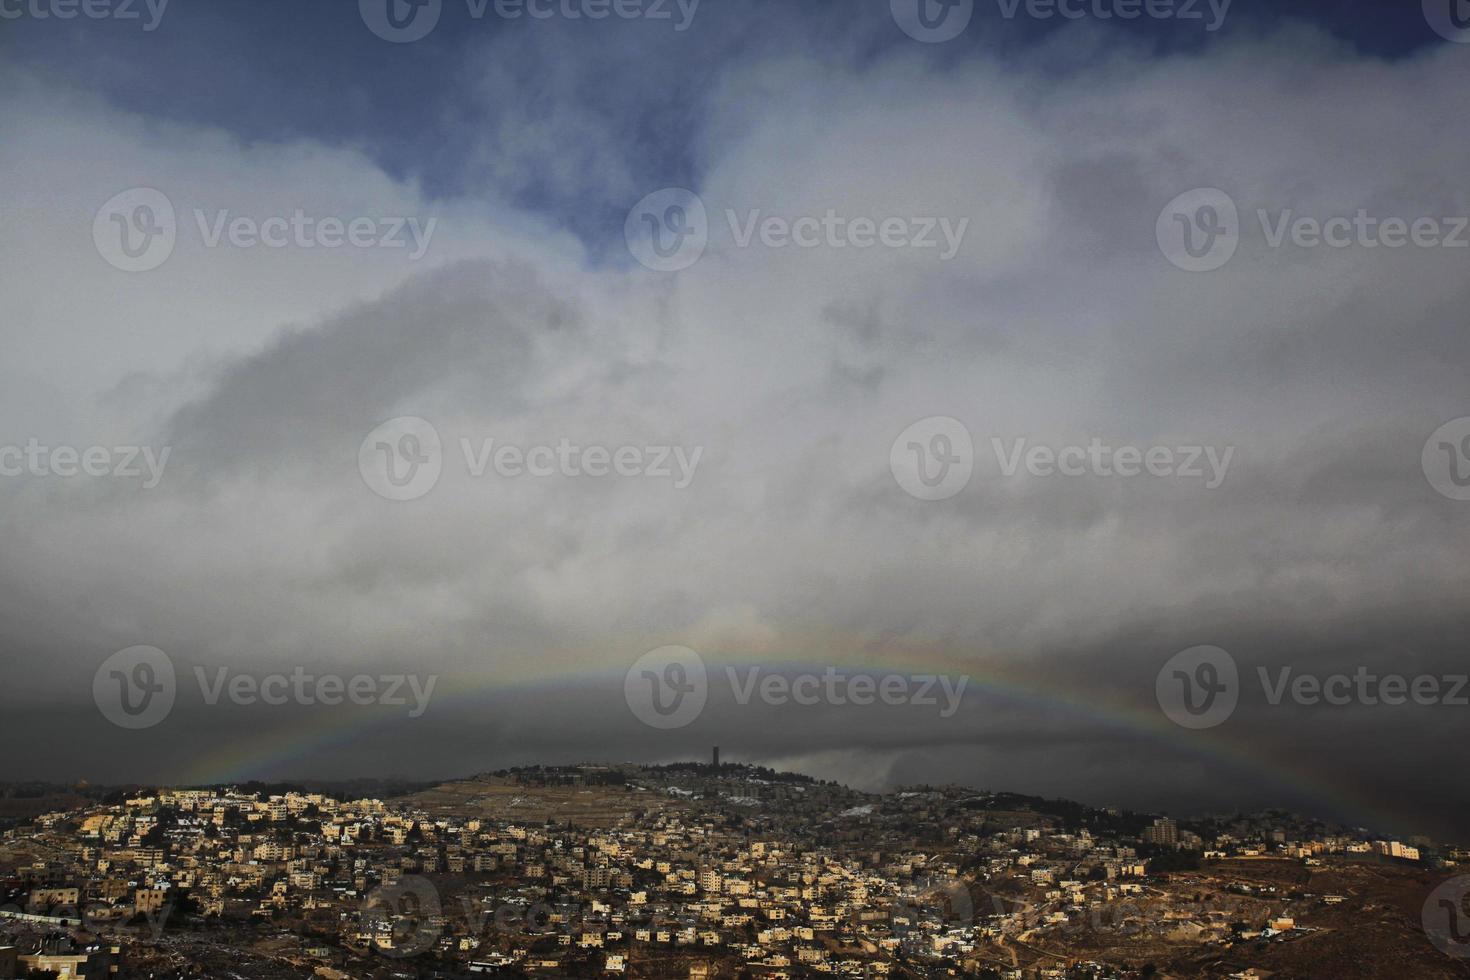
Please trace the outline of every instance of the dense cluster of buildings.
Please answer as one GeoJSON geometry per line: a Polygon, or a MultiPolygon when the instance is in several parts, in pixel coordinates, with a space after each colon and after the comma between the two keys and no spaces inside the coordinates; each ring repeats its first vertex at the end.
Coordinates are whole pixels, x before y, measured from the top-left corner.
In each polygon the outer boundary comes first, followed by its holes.
{"type": "Polygon", "coordinates": [[[1176,909],[1158,901],[1149,866],[1162,853],[1197,853],[1205,859],[1272,854],[1308,862],[1336,852],[1418,861],[1415,846],[1335,834],[1306,837],[1284,820],[1243,818],[1208,827],[1209,839],[1174,822],[1076,807],[1049,814],[1024,798],[954,789],[921,789],[877,796],[800,778],[717,766],[670,769],[584,767],[506,774],[485,782],[536,789],[550,782],[584,795],[602,794],[613,817],[596,826],[485,815],[472,793],[457,807],[295,792],[266,795],[224,789],[166,790],[40,819],[7,835],[5,851],[39,856],[9,872],[0,923],[0,978],[38,967],[69,976],[127,975],[129,956],[160,976],[187,976],[227,949],[262,959],[288,975],[357,978],[372,962],[410,963],[441,975],[894,976],[981,974],[1004,977],[1117,975],[1098,962],[1027,973],[1007,951],[1043,952],[1077,930],[1157,929],[1219,943],[1291,929],[1285,903],[1263,895],[1253,909],[1176,909]]]}

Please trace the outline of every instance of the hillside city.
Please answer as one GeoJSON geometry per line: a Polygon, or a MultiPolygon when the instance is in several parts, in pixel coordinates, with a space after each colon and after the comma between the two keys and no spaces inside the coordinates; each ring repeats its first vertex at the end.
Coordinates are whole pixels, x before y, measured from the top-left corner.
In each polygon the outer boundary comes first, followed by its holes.
{"type": "Polygon", "coordinates": [[[590,976],[667,977],[869,977],[1108,978],[1193,975],[1247,978],[1313,975],[1292,964],[1342,958],[1341,977],[1362,961],[1347,941],[1377,930],[1373,948],[1423,964],[1415,976],[1466,976],[1467,960],[1444,955],[1419,933],[1410,896],[1470,861],[1465,850],[1375,836],[1280,812],[1187,820],[955,787],[919,787],[877,795],[770,769],[714,762],[668,766],[586,765],[505,770],[393,797],[348,799],[326,791],[240,787],[134,790],[14,822],[0,845],[0,977],[271,978],[590,976]]]}

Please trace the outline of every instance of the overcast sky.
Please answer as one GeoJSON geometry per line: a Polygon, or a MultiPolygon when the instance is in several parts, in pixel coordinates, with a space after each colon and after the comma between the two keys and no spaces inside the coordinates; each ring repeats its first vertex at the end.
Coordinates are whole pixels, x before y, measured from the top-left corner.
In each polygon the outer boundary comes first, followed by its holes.
{"type": "Polygon", "coordinates": [[[0,778],[180,781],[395,773],[436,778],[520,763],[705,757],[780,764],[867,788],[944,781],[1181,812],[1278,804],[1386,829],[1470,838],[1470,705],[1272,702],[1259,673],[1434,676],[1451,693],[1470,624],[1470,425],[1469,236],[1470,48],[1416,5],[1344,4],[1326,20],[1305,5],[1242,0],[1201,20],[1038,19],[985,0],[951,40],[909,36],[901,2],[662,4],[671,16],[581,18],[510,19],[447,0],[426,37],[385,41],[371,3],[139,4],[140,20],[41,17],[38,1],[0,31],[0,651],[0,729],[10,741],[0,778]],[[222,676],[406,674],[435,685],[423,706],[263,704],[208,690],[222,676]],[[753,667],[760,677],[827,672],[966,682],[956,711],[939,704],[798,704],[740,692],[753,667]],[[1223,648],[1238,666],[1238,707],[1218,725],[1193,730],[1170,721],[1155,683],[1171,656],[1202,644],[1223,648]],[[646,725],[634,703],[644,653],[671,644],[695,650],[708,670],[705,710],[678,728],[646,725]],[[107,720],[108,657],[139,645],[161,649],[176,674],[167,717],[134,729],[107,720]],[[493,450],[558,444],[625,454],[626,474],[499,472],[493,450]],[[372,472],[380,445],[433,460],[434,485],[397,488],[372,472]],[[932,489],[907,465],[912,443],[970,473],[932,489]],[[703,246],[662,260],[640,237],[651,217],[703,246]],[[1028,450],[1095,446],[1077,475],[1025,462],[1028,450]],[[1170,234],[1205,234],[1215,216],[1234,252],[1191,256],[1170,234]],[[322,244],[324,217],[405,245],[322,244]],[[1289,222],[1367,216],[1332,245],[1289,222]],[[1386,220],[1434,219],[1392,247],[1386,220]],[[1114,449],[1161,450],[1133,477],[1114,449]],[[812,247],[779,232],[803,217],[812,247]],[[280,247],[249,236],[273,217],[280,247]]]}

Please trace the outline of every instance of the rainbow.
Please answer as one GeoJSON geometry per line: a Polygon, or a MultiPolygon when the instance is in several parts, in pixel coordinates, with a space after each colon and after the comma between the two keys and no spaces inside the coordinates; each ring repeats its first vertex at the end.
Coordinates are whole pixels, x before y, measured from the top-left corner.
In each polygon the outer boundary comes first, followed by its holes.
{"type": "MultiPolygon", "coordinates": [[[[1067,714],[1106,729],[1146,738],[1269,785],[1283,793],[1283,807],[1299,800],[1321,809],[1315,815],[1377,829],[1409,824],[1408,815],[1390,810],[1378,800],[1347,791],[1305,766],[1293,765],[1278,748],[1252,745],[1234,725],[1203,731],[1186,731],[1170,723],[1149,697],[1145,705],[1108,700],[1094,691],[1083,695],[1037,673],[1028,674],[1016,664],[979,663],[970,658],[888,648],[878,655],[794,659],[780,655],[705,658],[712,675],[728,666],[797,671],[823,670],[831,664],[846,672],[967,675],[966,703],[977,693],[1025,707],[1067,714]]],[[[295,767],[304,767],[325,750],[349,745],[366,735],[402,724],[402,717],[341,707],[319,712],[309,726],[295,725],[234,742],[192,760],[183,781],[186,785],[227,784],[258,778],[276,778],[295,767]]],[[[545,673],[546,661],[526,658],[495,674],[441,675],[429,711],[452,715],[456,710],[481,708],[496,697],[533,702],[540,694],[553,701],[558,687],[621,688],[627,665],[588,671],[583,657],[570,657],[566,668],[545,673]]],[[[660,644],[638,647],[639,652],[660,644]]]]}

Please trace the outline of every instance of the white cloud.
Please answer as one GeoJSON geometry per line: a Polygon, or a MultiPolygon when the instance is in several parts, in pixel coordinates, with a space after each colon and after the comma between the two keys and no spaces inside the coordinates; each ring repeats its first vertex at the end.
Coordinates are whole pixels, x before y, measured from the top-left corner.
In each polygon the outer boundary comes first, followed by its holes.
{"type": "MultiPolygon", "coordinates": [[[[718,227],[724,212],[969,219],[962,251],[948,263],[929,250],[737,248],[718,232],[700,263],[674,276],[586,258],[575,239],[493,197],[433,202],[354,152],[310,144],[242,145],[219,133],[120,117],[87,100],[36,91],[0,110],[0,168],[33,173],[0,228],[8,349],[0,409],[23,422],[0,443],[30,436],[178,439],[180,460],[162,489],[0,487],[0,510],[23,530],[7,543],[0,575],[51,596],[98,596],[72,613],[62,647],[99,656],[129,642],[176,643],[192,658],[391,660],[477,674],[613,669],[660,643],[709,642],[726,654],[840,659],[866,649],[936,650],[1035,669],[1123,636],[1145,640],[1074,678],[1143,704],[1153,688],[1120,681],[1182,631],[1220,629],[1250,613],[1261,628],[1350,633],[1366,611],[1414,630],[1453,614],[1467,582],[1464,516],[1430,491],[1418,468],[1421,439],[1464,405],[1463,252],[1270,249],[1250,232],[1224,270],[1190,275],[1168,264],[1152,238],[1159,207],[1192,185],[1226,188],[1249,221],[1256,207],[1330,216],[1360,208],[1409,217],[1470,212],[1454,51],[1388,64],[1271,40],[1146,63],[1125,58],[1059,77],[980,61],[934,71],[906,56],[851,70],[787,60],[732,70],[717,89],[692,157],[707,162],[696,185],[718,227]],[[93,209],[132,184],[164,188],[180,209],[438,216],[440,229],[422,263],[392,252],[207,249],[187,238],[159,271],[128,276],[105,265],[89,240],[93,209]],[[1236,446],[1232,477],[1220,491],[1162,479],[1002,479],[991,456],[990,441],[1236,446]],[[471,479],[459,455],[459,437],[516,443],[702,446],[705,458],[690,490],[648,480],[471,479]],[[358,441],[381,420],[406,413],[433,419],[449,450],[443,481],[426,499],[396,504],[370,494],[354,468],[358,441]],[[906,497],[887,472],[889,442],[918,417],[957,416],[975,436],[978,472],[961,496],[932,504],[906,497]]],[[[579,164],[591,197],[643,195],[615,162],[606,178],[579,164]]],[[[18,599],[2,612],[17,645],[49,650],[57,640],[25,629],[18,599]]]]}

